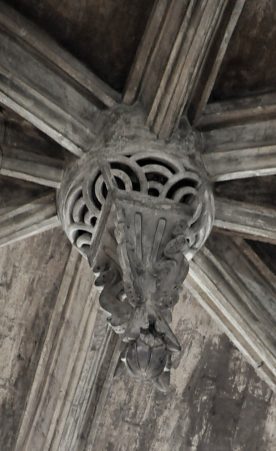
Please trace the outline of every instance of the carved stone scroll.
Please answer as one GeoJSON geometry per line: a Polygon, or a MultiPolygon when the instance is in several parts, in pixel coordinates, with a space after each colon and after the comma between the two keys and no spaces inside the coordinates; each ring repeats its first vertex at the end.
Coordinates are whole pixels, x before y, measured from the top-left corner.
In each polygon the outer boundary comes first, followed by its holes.
{"type": "Polygon", "coordinates": [[[125,344],[123,359],[128,369],[134,376],[153,381],[163,391],[168,386],[171,363],[174,353],[182,349],[169,325],[171,321],[173,307],[177,303],[180,289],[188,273],[190,259],[203,245],[211,230],[214,215],[213,198],[202,168],[196,156],[197,137],[188,130],[182,135],[177,137],[168,144],[163,141],[156,141],[155,137],[144,130],[140,112],[133,111],[133,122],[129,123],[129,115],[124,117],[124,109],[107,114],[103,143],[99,142],[92,151],[66,174],[59,195],[59,214],[64,228],[70,240],[88,260],[96,276],[95,284],[101,289],[99,301],[108,316],[108,322],[125,344]]]}

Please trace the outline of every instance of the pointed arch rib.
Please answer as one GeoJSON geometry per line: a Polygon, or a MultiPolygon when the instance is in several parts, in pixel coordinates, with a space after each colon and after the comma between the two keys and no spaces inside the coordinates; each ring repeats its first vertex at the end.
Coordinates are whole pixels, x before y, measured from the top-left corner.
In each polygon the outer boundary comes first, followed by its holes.
{"type": "Polygon", "coordinates": [[[93,115],[98,108],[111,107],[119,100],[119,95],[87,69],[87,68],[61,47],[52,39],[5,3],[0,0],[0,102],[26,119],[75,155],[80,156],[87,150],[94,136],[93,125],[93,115]]]}
{"type": "Polygon", "coordinates": [[[249,123],[266,121],[271,119],[276,118],[276,92],[270,92],[269,94],[257,95],[222,101],[220,102],[212,102],[207,105],[200,117],[196,125],[197,125],[198,129],[207,131],[220,128],[231,127],[235,125],[249,124],[249,123]]]}
{"type": "Polygon", "coordinates": [[[0,209],[0,247],[2,247],[21,240],[38,234],[56,227],[60,225],[57,215],[55,197],[55,191],[41,196],[21,206],[14,209],[12,207],[8,207],[0,209]]]}
{"type": "Polygon", "coordinates": [[[167,138],[179,122],[182,112],[190,106],[192,119],[197,119],[206,104],[210,94],[225,52],[243,7],[245,0],[237,0],[229,2],[218,0],[207,0],[178,2],[178,0],[166,1],[156,1],[127,83],[124,99],[125,103],[132,103],[138,95],[148,110],[148,123],[160,137],[167,138]]]}
{"type": "Polygon", "coordinates": [[[206,169],[213,181],[222,181],[261,176],[272,175],[276,175],[276,119],[263,120],[257,121],[256,119],[242,125],[232,125],[228,124],[224,127],[218,128],[203,132],[204,143],[204,151],[203,158],[206,169]]]}
{"type": "Polygon", "coordinates": [[[92,425],[96,421],[108,392],[109,385],[119,358],[118,339],[110,328],[107,331],[105,315],[100,313],[98,307],[98,297],[94,284],[94,279],[87,263],[76,250],[72,249],[64,274],[43,347],[19,430],[15,449],[19,451],[25,449],[62,450],[87,449],[86,442],[92,425]]]}
{"type": "Polygon", "coordinates": [[[193,295],[220,325],[229,337],[253,366],[261,377],[276,391],[276,348],[275,341],[276,311],[276,278],[246,243],[239,239],[233,239],[214,234],[204,249],[200,251],[191,263],[189,275],[187,279],[187,285],[193,295]]]}
{"type": "Polygon", "coordinates": [[[65,164],[66,163],[62,157],[62,149],[55,143],[50,140],[45,139],[39,132],[30,126],[25,126],[12,120],[7,120],[3,115],[0,119],[0,174],[2,175],[19,179],[54,188],[59,188],[65,164]]]}
{"type": "Polygon", "coordinates": [[[239,235],[245,238],[276,244],[276,209],[274,208],[261,205],[257,205],[246,202],[240,202],[225,198],[215,197],[215,205],[216,209],[214,226],[220,231],[239,235]]]}

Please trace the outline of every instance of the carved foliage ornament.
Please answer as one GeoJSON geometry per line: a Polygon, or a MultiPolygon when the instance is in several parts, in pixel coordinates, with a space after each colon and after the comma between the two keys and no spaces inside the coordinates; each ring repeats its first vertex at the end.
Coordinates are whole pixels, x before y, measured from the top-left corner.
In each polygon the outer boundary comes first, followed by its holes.
{"type": "Polygon", "coordinates": [[[169,145],[158,140],[144,129],[140,114],[133,115],[134,126],[126,120],[124,114],[120,112],[109,115],[101,134],[104,141],[96,143],[87,156],[69,171],[65,176],[59,196],[59,213],[65,230],[70,240],[88,260],[96,276],[95,283],[101,290],[99,301],[102,308],[107,312],[109,324],[125,343],[125,350],[122,358],[130,372],[137,377],[151,380],[162,390],[166,390],[169,384],[170,370],[173,355],[181,349],[178,341],[171,329],[172,311],[179,298],[179,293],[189,269],[189,261],[206,240],[212,227],[214,211],[213,198],[200,162],[196,161],[195,139],[188,135],[173,138],[169,145]]]}

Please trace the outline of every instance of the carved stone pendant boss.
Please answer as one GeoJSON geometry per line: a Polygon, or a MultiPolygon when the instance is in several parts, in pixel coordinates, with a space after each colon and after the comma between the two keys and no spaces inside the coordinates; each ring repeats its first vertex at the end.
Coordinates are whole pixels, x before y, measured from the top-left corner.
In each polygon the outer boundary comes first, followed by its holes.
{"type": "Polygon", "coordinates": [[[205,242],[212,228],[214,213],[213,196],[196,149],[200,144],[200,137],[184,126],[168,143],[158,139],[145,128],[143,115],[136,107],[132,110],[124,108],[102,114],[99,125],[101,132],[92,145],[89,153],[65,173],[58,199],[59,215],[66,233],[70,240],[87,259],[95,274],[95,283],[101,291],[99,301],[102,308],[107,312],[109,324],[125,344],[122,359],[129,370],[136,377],[152,380],[163,391],[169,386],[171,364],[174,354],[180,351],[180,344],[170,327],[173,307],[177,303],[182,286],[189,269],[189,261],[205,242]]]}

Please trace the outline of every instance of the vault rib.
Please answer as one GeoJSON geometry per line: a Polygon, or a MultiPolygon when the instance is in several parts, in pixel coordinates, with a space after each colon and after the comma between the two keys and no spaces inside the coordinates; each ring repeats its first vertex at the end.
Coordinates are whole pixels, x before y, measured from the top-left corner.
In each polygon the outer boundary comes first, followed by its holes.
{"type": "Polygon", "coordinates": [[[57,217],[55,198],[55,193],[51,193],[39,197],[33,200],[29,203],[23,205],[15,209],[10,208],[0,209],[0,247],[2,247],[23,239],[33,236],[61,225],[57,217]]]}
{"type": "Polygon", "coordinates": [[[148,111],[148,123],[160,137],[167,138],[179,122],[182,112],[192,103],[194,120],[199,117],[206,104],[213,86],[224,55],[244,4],[244,0],[229,2],[209,0],[203,0],[199,2],[179,2],[175,0],[171,2],[157,1],[150,18],[127,83],[124,98],[125,103],[131,103],[139,96],[148,111]]]}
{"type": "Polygon", "coordinates": [[[276,92],[271,92],[268,94],[256,95],[225,101],[209,103],[204,110],[197,123],[197,128],[201,130],[211,130],[219,128],[230,127],[237,125],[247,124],[253,122],[267,121],[276,117],[276,92]]]}
{"type": "Polygon", "coordinates": [[[53,142],[45,139],[38,131],[23,123],[5,119],[5,114],[0,119],[0,174],[6,176],[19,179],[54,188],[58,188],[61,181],[64,167],[66,162],[63,160],[62,149],[53,142]]]}
{"type": "Polygon", "coordinates": [[[204,146],[203,160],[210,177],[213,181],[221,181],[252,177],[271,175],[276,174],[276,119],[252,122],[241,125],[234,125],[226,124],[226,127],[216,128],[203,132],[204,146]]]}
{"type": "Polygon", "coordinates": [[[229,337],[253,366],[261,377],[275,390],[276,386],[276,352],[274,330],[275,332],[276,306],[275,302],[276,294],[276,278],[246,243],[238,239],[232,239],[225,236],[213,235],[207,246],[196,255],[190,266],[190,271],[187,281],[187,286],[198,301],[220,325],[229,337]]]}
{"type": "Polygon", "coordinates": [[[235,201],[231,199],[216,197],[215,202],[216,211],[215,216],[214,226],[221,231],[225,231],[230,233],[239,235],[245,238],[276,244],[276,217],[274,208],[243,202],[235,201]]]}
{"type": "Polygon", "coordinates": [[[86,422],[90,423],[96,410],[96,404],[101,393],[102,379],[107,376],[105,372],[110,363],[110,355],[114,336],[112,331],[108,331],[103,327],[98,315],[98,297],[94,286],[94,279],[87,263],[76,250],[72,249],[64,274],[41,355],[31,389],[19,432],[15,449],[19,451],[27,449],[60,450],[82,449],[83,435],[79,432],[86,422]],[[100,328],[96,334],[96,321],[100,323],[100,328]],[[84,385],[79,386],[81,378],[84,385]]]}
{"type": "Polygon", "coordinates": [[[0,6],[0,37],[1,41],[0,56],[0,101],[47,134],[68,150],[78,156],[88,149],[91,141],[95,135],[93,130],[93,115],[100,108],[114,106],[119,100],[119,95],[92,73],[76,59],[63,49],[53,40],[17,12],[1,1],[0,6]]]}

